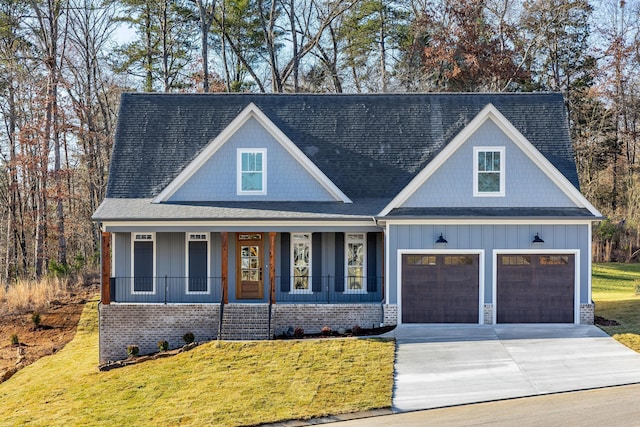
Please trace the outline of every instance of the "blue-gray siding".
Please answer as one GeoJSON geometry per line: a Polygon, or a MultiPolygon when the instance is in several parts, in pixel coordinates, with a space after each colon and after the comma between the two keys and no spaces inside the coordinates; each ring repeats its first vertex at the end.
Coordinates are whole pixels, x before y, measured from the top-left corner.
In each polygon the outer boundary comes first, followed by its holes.
{"type": "MultiPolygon", "coordinates": [[[[185,303],[200,302],[214,302],[219,293],[221,274],[222,238],[219,232],[209,233],[210,257],[209,263],[211,295],[186,294],[186,234],[182,232],[156,232],[155,237],[156,271],[156,295],[141,294],[133,294],[131,290],[131,234],[123,232],[114,233],[114,256],[115,268],[111,275],[116,278],[116,302],[165,302],[165,292],[169,302],[185,303]]],[[[321,247],[319,257],[321,263],[318,275],[322,277],[323,292],[306,297],[293,297],[285,296],[290,302],[312,302],[325,303],[329,300],[335,302],[380,301],[383,284],[381,280],[383,265],[383,251],[382,234],[378,231],[376,238],[376,276],[379,280],[376,291],[366,296],[355,294],[348,295],[336,291],[334,286],[336,273],[335,244],[335,232],[325,232],[321,234],[321,247]]],[[[270,285],[269,270],[269,253],[270,245],[268,232],[263,234],[263,262],[264,296],[262,300],[236,298],[236,233],[228,233],[228,298],[230,303],[268,302],[270,285]]],[[[281,232],[276,237],[275,253],[277,278],[291,275],[290,271],[283,272],[279,261],[281,254],[281,232]]],[[[276,279],[276,287],[279,291],[280,281],[276,279]]],[[[367,232],[364,230],[354,230],[360,232],[367,232]]],[[[281,297],[279,302],[285,302],[281,297]]]]}
{"type": "Polygon", "coordinates": [[[251,118],[185,183],[171,196],[170,201],[210,201],[214,200],[235,201],[335,201],[328,193],[277,140],[272,137],[255,119],[251,118]],[[267,149],[266,159],[267,179],[267,194],[259,196],[237,196],[237,148],[267,149]]]}
{"type": "Polygon", "coordinates": [[[389,269],[387,273],[390,289],[388,297],[391,304],[397,303],[397,275],[398,271],[397,258],[398,250],[404,249],[427,250],[456,250],[461,249],[484,250],[484,303],[494,302],[492,287],[493,281],[493,250],[526,250],[537,251],[563,249],[580,251],[580,303],[591,303],[588,286],[590,274],[589,248],[591,243],[588,238],[588,224],[542,225],[466,225],[462,224],[444,225],[424,224],[426,225],[390,225],[388,240],[389,248],[389,269]],[[532,240],[537,232],[543,238],[544,244],[540,247],[533,247],[532,240]],[[448,242],[445,248],[437,247],[435,243],[441,232],[448,242]]]}
{"type": "Polygon", "coordinates": [[[493,121],[488,120],[454,153],[439,168],[401,207],[556,207],[575,207],[575,205],[558,187],[515,143],[511,141],[493,121]],[[473,165],[475,160],[472,149],[477,146],[505,146],[505,197],[473,197],[473,165]]]}

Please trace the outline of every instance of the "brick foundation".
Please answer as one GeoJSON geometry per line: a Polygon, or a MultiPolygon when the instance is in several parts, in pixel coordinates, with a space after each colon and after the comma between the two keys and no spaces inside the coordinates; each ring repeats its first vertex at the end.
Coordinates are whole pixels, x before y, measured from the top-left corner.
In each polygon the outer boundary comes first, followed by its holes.
{"type": "MultiPolygon", "coordinates": [[[[167,340],[172,349],[183,345],[182,336],[187,332],[192,332],[197,342],[217,339],[219,316],[219,306],[215,304],[177,304],[173,305],[153,304],[112,304],[100,306],[100,362],[119,360],[127,358],[126,346],[134,344],[139,346],[141,355],[156,352],[158,340],[167,340]]],[[[367,328],[380,326],[381,321],[384,325],[397,325],[397,305],[384,305],[384,311],[380,304],[277,304],[272,306],[272,330],[268,331],[268,306],[264,304],[229,304],[224,307],[223,339],[268,339],[274,334],[279,335],[291,328],[301,327],[308,333],[320,332],[323,326],[329,326],[335,330],[342,328],[349,329],[356,325],[367,328]]]]}
{"type": "Polygon", "coordinates": [[[205,341],[217,338],[219,305],[189,304],[172,305],[152,304],[110,304],[99,306],[100,330],[100,363],[128,358],[126,349],[128,345],[138,345],[140,349],[140,354],[148,354],[158,351],[157,344],[158,340],[167,340],[171,348],[176,348],[185,344],[181,337],[187,332],[193,332],[196,341],[205,341]]]}
{"type": "Polygon", "coordinates": [[[580,324],[585,324],[594,325],[594,316],[595,304],[591,303],[592,304],[580,304],[580,324]]]}
{"type": "Polygon", "coordinates": [[[489,303],[488,304],[484,304],[483,309],[484,320],[484,324],[493,324],[493,304],[489,303]]]}
{"type": "Polygon", "coordinates": [[[385,304],[384,307],[384,326],[388,326],[397,325],[398,323],[398,309],[397,305],[391,305],[385,304]]]}
{"type": "Polygon", "coordinates": [[[323,326],[330,326],[334,331],[341,328],[350,329],[356,325],[366,328],[379,327],[381,323],[394,326],[397,322],[397,306],[384,305],[384,316],[380,304],[275,304],[273,308],[273,332],[277,335],[284,333],[290,328],[302,327],[308,333],[319,333],[323,326]]]}

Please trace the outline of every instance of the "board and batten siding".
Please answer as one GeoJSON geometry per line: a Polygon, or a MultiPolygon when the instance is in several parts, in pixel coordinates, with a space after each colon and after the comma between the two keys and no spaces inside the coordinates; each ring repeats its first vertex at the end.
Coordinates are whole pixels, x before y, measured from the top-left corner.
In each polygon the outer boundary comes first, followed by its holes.
{"type": "Polygon", "coordinates": [[[388,304],[397,304],[398,268],[397,259],[398,250],[436,250],[440,251],[469,249],[475,251],[484,250],[484,303],[493,303],[493,273],[494,251],[523,250],[540,251],[565,249],[569,251],[579,250],[580,304],[591,303],[589,294],[590,260],[589,224],[552,224],[514,225],[494,224],[472,225],[459,224],[439,225],[430,224],[418,225],[395,225],[389,225],[388,243],[389,249],[388,270],[387,274],[389,285],[388,304]],[[537,232],[544,241],[544,245],[537,247],[532,246],[532,240],[537,232]],[[435,243],[441,233],[448,242],[446,247],[437,247],[435,243]]]}
{"type": "MultiPolygon", "coordinates": [[[[156,281],[155,295],[143,294],[133,294],[131,286],[131,233],[119,232],[113,234],[113,265],[112,276],[116,278],[116,302],[163,302],[165,287],[164,281],[166,276],[169,295],[179,298],[178,302],[182,303],[193,302],[211,302],[207,295],[195,294],[186,295],[186,235],[182,232],[155,233],[156,270],[154,274],[156,281]]],[[[219,286],[219,280],[214,279],[221,277],[221,233],[210,233],[209,241],[210,249],[209,267],[210,287],[219,286]]]]}
{"type": "Polygon", "coordinates": [[[208,161],[204,164],[170,197],[169,201],[209,201],[213,200],[242,201],[336,201],[302,166],[256,119],[251,118],[214,153],[208,161]],[[267,149],[265,163],[267,176],[266,183],[266,195],[237,195],[237,152],[238,148],[249,149],[267,149]]]}
{"type": "Polygon", "coordinates": [[[505,135],[495,123],[489,120],[485,123],[446,160],[428,179],[423,185],[419,188],[403,203],[401,207],[498,207],[502,208],[515,207],[575,207],[575,203],[571,201],[549,177],[509,138],[505,135]],[[472,149],[477,146],[482,147],[505,147],[505,155],[503,160],[505,167],[505,197],[473,197],[474,154],[472,149]]]}

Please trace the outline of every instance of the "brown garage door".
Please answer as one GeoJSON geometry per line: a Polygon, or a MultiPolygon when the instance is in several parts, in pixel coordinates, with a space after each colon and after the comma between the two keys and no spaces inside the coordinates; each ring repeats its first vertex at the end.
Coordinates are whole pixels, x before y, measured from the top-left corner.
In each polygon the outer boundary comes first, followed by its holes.
{"type": "Polygon", "coordinates": [[[477,323],[479,319],[478,313],[479,291],[479,258],[478,254],[462,255],[457,254],[445,255],[404,254],[402,258],[402,323],[477,323]]]}
{"type": "Polygon", "coordinates": [[[497,323],[574,323],[575,256],[571,254],[553,255],[506,255],[498,255],[497,280],[497,323]]]}

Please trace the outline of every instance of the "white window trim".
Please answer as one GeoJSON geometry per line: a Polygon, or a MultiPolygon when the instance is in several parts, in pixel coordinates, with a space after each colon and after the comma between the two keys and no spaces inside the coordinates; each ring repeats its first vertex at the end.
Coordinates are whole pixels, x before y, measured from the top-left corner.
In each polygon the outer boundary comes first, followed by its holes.
{"type": "Polygon", "coordinates": [[[211,293],[210,279],[210,265],[211,255],[210,232],[186,232],[185,237],[185,294],[190,295],[207,295],[211,293]],[[207,243],[207,283],[207,291],[189,291],[189,241],[206,241],[207,243]],[[196,236],[204,236],[204,239],[194,237],[196,236]]]}
{"type": "Polygon", "coordinates": [[[267,195],[267,148],[237,148],[237,195],[267,195]],[[242,190],[242,153],[262,153],[262,191],[246,191],[242,190]]]}
{"type": "Polygon", "coordinates": [[[505,172],[506,168],[505,147],[503,146],[477,146],[473,148],[473,197],[505,197],[505,172]],[[479,173],[478,166],[478,157],[480,152],[500,152],[500,190],[497,192],[482,192],[478,191],[478,177],[479,173]]]}
{"type": "Polygon", "coordinates": [[[312,272],[311,270],[313,253],[312,246],[313,236],[311,232],[292,232],[290,239],[290,270],[291,284],[289,294],[313,294],[312,272]],[[294,277],[295,273],[295,263],[294,254],[295,240],[293,236],[297,234],[308,234],[309,236],[308,240],[309,246],[309,268],[308,279],[309,289],[295,289],[294,277]]]}
{"type": "Polygon", "coordinates": [[[130,264],[131,278],[131,295],[155,295],[156,293],[156,232],[131,232],[131,260],[130,264]],[[135,291],[135,261],[134,250],[136,241],[151,241],[153,244],[153,264],[152,268],[153,276],[153,291],[135,291]],[[136,239],[137,235],[151,235],[150,239],[136,239]]]}
{"type": "Polygon", "coordinates": [[[345,268],[344,287],[344,294],[364,294],[368,293],[367,288],[367,241],[367,233],[362,233],[356,232],[354,233],[345,233],[345,244],[344,249],[345,255],[344,264],[345,268]],[[348,260],[349,253],[348,252],[348,246],[350,242],[359,242],[362,240],[358,239],[349,238],[349,236],[355,234],[362,235],[363,251],[363,264],[362,289],[359,290],[355,289],[348,289],[348,277],[349,279],[348,271],[349,267],[348,260]]]}

